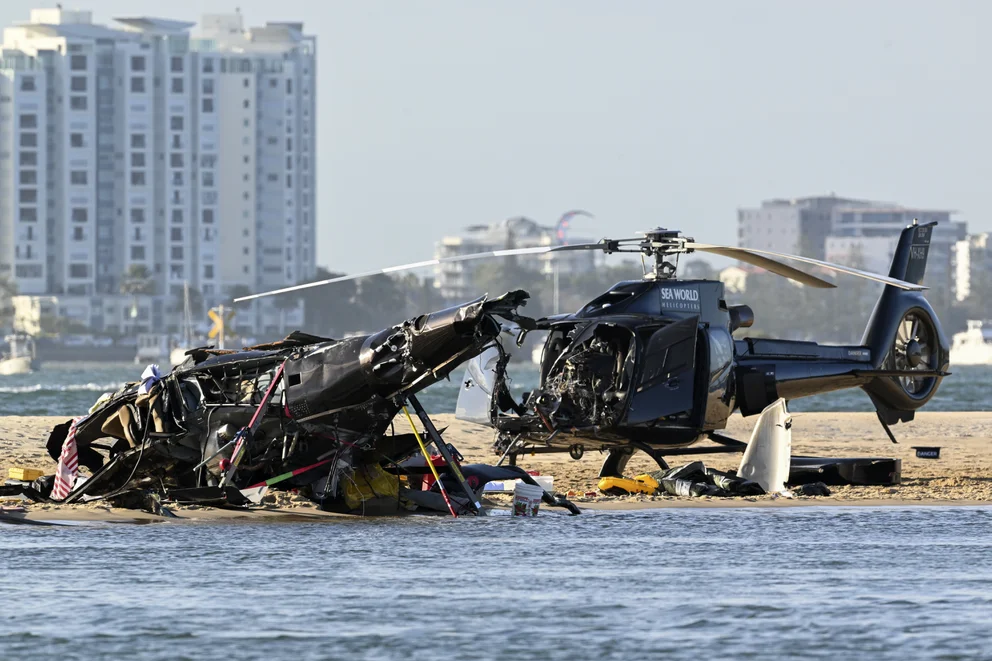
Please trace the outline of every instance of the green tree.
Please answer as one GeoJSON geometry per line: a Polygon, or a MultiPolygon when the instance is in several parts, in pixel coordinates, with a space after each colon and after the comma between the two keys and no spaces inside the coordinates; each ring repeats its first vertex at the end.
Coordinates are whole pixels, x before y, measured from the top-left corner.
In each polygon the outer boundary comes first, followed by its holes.
{"type": "MultiPolygon", "coordinates": [[[[303,303],[304,311],[304,323],[303,330],[318,335],[333,337],[339,337],[348,332],[359,330],[358,319],[355,314],[357,287],[356,281],[345,281],[299,290],[299,296],[303,303]]],[[[322,267],[318,267],[312,279],[303,281],[298,284],[322,281],[339,277],[345,274],[330,271],[322,267]]]]}
{"type": "Polygon", "coordinates": [[[140,295],[148,295],[155,293],[155,284],[152,278],[151,274],[146,266],[137,264],[132,264],[121,279],[120,288],[120,293],[133,296],[140,295]]]}
{"type": "Polygon", "coordinates": [[[5,276],[0,278],[0,328],[7,328],[12,326],[14,312],[11,297],[18,295],[17,284],[5,276]]]}

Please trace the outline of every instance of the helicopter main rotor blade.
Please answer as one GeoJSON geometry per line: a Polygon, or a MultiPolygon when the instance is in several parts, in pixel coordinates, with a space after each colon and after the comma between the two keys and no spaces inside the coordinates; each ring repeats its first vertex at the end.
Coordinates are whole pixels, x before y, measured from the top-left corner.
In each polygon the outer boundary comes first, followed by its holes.
{"type": "Polygon", "coordinates": [[[735,258],[805,285],[816,288],[836,288],[835,284],[773,259],[755,254],[749,250],[745,249],[687,242],[684,248],[735,258]]]}
{"type": "Polygon", "coordinates": [[[354,274],[340,276],[319,281],[292,286],[270,291],[236,298],[233,302],[240,302],[274,295],[294,292],[309,288],[368,277],[377,275],[390,274],[403,271],[449,263],[454,263],[478,259],[522,255],[537,255],[552,252],[580,250],[608,250],[606,241],[598,243],[590,244],[579,244],[559,246],[542,246],[526,248],[509,249],[459,255],[443,258],[438,258],[354,274]]]}
{"type": "Polygon", "coordinates": [[[815,284],[811,286],[823,288],[836,286],[816,277],[772,259],[767,256],[793,260],[889,285],[905,290],[916,291],[927,290],[926,286],[918,285],[894,278],[846,266],[802,256],[748,248],[722,246],[688,242],[684,245],[688,249],[702,251],[737,259],[809,285],[803,278],[811,278],[823,284],[815,284]],[[802,278],[784,274],[777,269],[788,269],[790,273],[800,274],[802,278]],[[767,263],[772,264],[775,268],[764,265],[767,263]]]}

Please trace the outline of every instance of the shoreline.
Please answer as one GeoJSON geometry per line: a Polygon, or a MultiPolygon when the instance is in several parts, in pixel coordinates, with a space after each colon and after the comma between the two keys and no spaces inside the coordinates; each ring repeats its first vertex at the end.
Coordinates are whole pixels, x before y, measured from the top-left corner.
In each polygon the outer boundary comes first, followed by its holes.
{"type": "MultiPolygon", "coordinates": [[[[809,507],[863,507],[992,506],[992,412],[921,412],[913,422],[892,428],[900,442],[892,445],[885,437],[873,413],[793,413],[793,454],[832,457],[890,457],[902,459],[902,484],[890,487],[856,486],[831,487],[831,496],[786,498],[769,496],[726,498],[678,498],[670,496],[604,496],[597,491],[598,473],[604,455],[590,451],[578,462],[563,454],[519,455],[518,464],[554,478],[554,489],[583,509],[595,511],[627,511],[676,508],[755,509],[809,507]],[[938,460],[919,459],[912,448],[917,445],[942,447],[938,460]]],[[[266,508],[244,511],[199,507],[169,507],[180,519],[165,518],[137,510],[111,509],[96,502],[80,505],[26,504],[27,513],[4,514],[34,521],[173,522],[202,521],[248,522],[277,521],[322,521],[354,519],[356,515],[322,512],[303,498],[290,493],[275,491],[277,502],[266,508]]],[[[0,479],[6,479],[8,468],[15,466],[38,468],[50,474],[56,467],[44,448],[51,427],[66,420],[62,417],[0,416],[0,479]]],[[[439,428],[448,427],[444,437],[461,451],[467,462],[493,463],[498,458],[491,453],[492,429],[457,420],[450,414],[433,416],[439,428]]],[[[709,467],[724,470],[738,466],[740,455],[670,456],[669,463],[674,467],[699,458],[709,467]]],[[[744,418],[735,414],[726,429],[727,436],[747,440],[758,417],[744,418]]],[[[628,477],[658,469],[643,453],[636,453],[627,466],[628,477]]],[[[0,499],[0,506],[20,504],[13,499],[0,499]]]]}
{"type": "MultiPolygon", "coordinates": [[[[360,515],[326,512],[313,508],[272,508],[241,511],[203,507],[196,511],[176,510],[176,517],[166,517],[138,510],[81,505],[77,506],[52,506],[47,510],[31,510],[25,513],[4,513],[5,515],[37,523],[68,524],[104,523],[141,525],[157,523],[168,524],[188,524],[331,523],[360,519],[360,515]]],[[[951,500],[859,499],[831,501],[829,497],[776,498],[765,496],[754,498],[679,499],[675,498],[642,501],[617,499],[581,503],[582,512],[644,512],[656,510],[719,510],[844,509],[905,509],[958,507],[965,508],[992,508],[992,502],[975,500],[951,500]]],[[[384,519],[397,519],[413,517],[449,518],[440,513],[411,513],[403,515],[381,515],[369,518],[384,519]]],[[[559,516],[567,516],[563,510],[542,505],[541,512],[557,512],[559,516]]],[[[490,509],[500,511],[502,516],[507,516],[510,508],[498,506],[490,509]]]]}

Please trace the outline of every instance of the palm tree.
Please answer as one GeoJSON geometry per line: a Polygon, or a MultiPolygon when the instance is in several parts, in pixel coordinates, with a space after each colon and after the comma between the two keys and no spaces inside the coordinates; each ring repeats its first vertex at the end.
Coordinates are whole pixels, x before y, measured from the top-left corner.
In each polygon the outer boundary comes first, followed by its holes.
{"type": "Polygon", "coordinates": [[[135,295],[153,294],[155,289],[155,284],[147,267],[139,264],[131,264],[121,280],[120,290],[122,294],[137,296],[135,295]]]}

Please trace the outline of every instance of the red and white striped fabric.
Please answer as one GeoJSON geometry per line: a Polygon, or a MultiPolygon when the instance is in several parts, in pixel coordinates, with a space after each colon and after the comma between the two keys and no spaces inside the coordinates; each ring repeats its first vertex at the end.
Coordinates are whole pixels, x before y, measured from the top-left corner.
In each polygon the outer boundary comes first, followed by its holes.
{"type": "Polygon", "coordinates": [[[75,438],[76,434],[77,424],[82,418],[76,418],[72,422],[62,448],[55,476],[55,480],[51,494],[51,499],[61,501],[68,497],[71,491],[78,473],[78,456],[75,438]]]}

